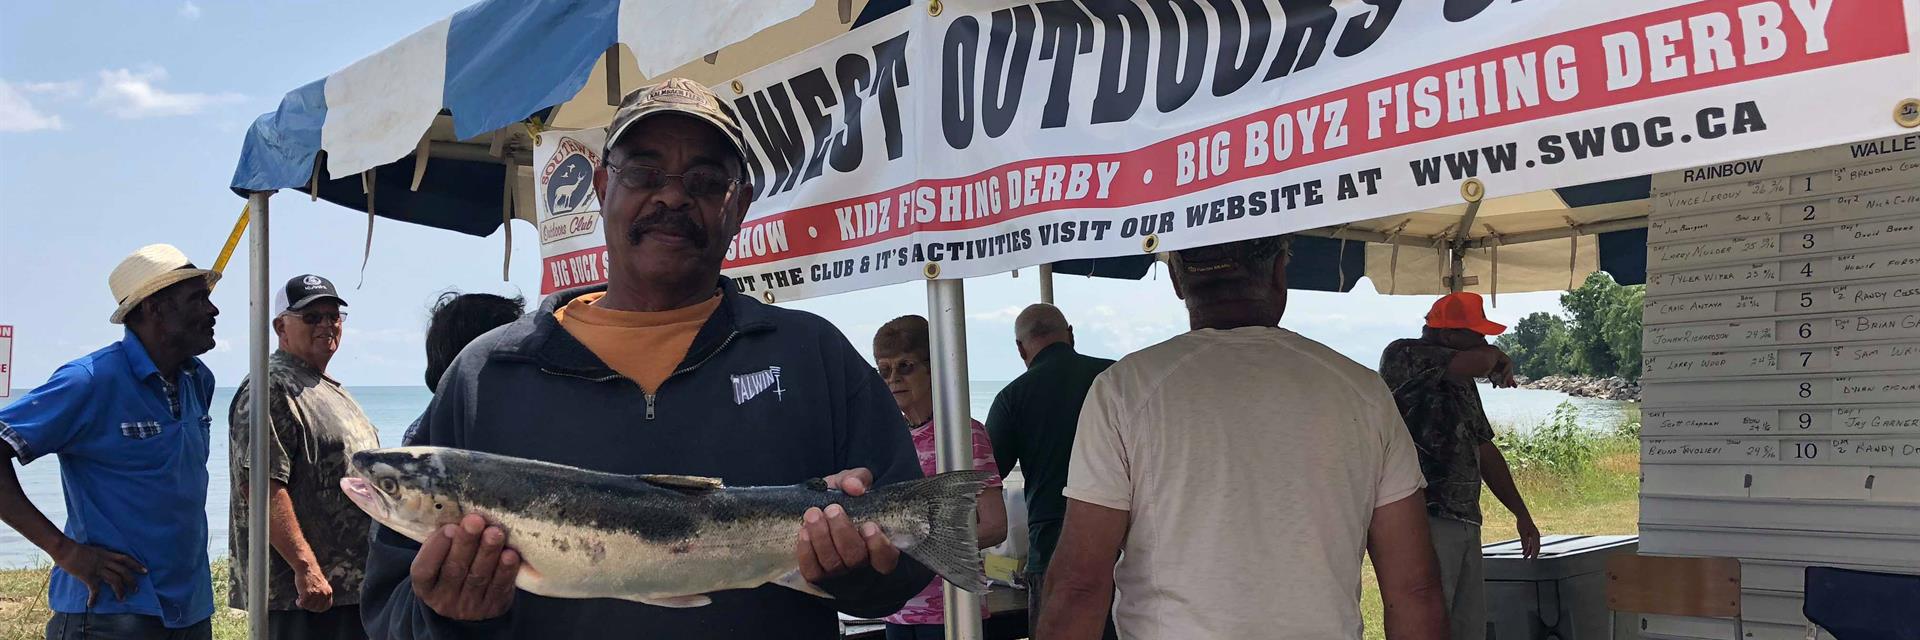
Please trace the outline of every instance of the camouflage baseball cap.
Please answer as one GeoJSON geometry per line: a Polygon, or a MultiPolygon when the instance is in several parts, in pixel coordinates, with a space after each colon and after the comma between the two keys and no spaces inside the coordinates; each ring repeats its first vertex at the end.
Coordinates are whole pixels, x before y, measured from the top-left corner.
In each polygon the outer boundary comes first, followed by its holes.
{"type": "Polygon", "coordinates": [[[748,158],[741,130],[731,110],[710,90],[696,82],[682,78],[670,78],[661,82],[636,89],[625,96],[611,123],[603,153],[611,148],[634,125],[648,117],[666,113],[677,113],[687,115],[717,127],[733,147],[744,165],[748,158]]]}

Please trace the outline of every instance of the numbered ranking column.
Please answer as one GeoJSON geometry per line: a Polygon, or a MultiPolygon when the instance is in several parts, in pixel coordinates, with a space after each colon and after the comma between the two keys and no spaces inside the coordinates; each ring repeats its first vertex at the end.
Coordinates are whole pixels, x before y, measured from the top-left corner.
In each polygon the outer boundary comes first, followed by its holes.
{"type": "Polygon", "coordinates": [[[1737,163],[1742,172],[1698,170],[1656,176],[1649,235],[1643,366],[1642,551],[1650,552],[1747,558],[1749,600],[1785,599],[1755,611],[1761,622],[1791,625],[1797,618],[1798,567],[1809,563],[1920,570],[1920,141],[1904,137],[1737,163]]]}

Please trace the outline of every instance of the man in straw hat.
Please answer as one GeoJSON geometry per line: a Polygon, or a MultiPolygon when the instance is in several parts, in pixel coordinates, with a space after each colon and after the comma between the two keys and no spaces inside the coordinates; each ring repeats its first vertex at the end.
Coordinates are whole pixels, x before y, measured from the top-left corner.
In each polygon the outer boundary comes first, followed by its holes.
{"type": "Polygon", "coordinates": [[[1382,597],[1386,637],[1392,640],[1445,639],[1446,627],[1420,489],[1423,483],[1408,434],[1378,374],[1320,344],[1278,326],[1287,305],[1287,237],[1254,239],[1175,252],[1171,260],[1172,284],[1187,308],[1192,331],[1123,358],[1097,377],[1080,414],[1064,496],[1068,499],[1064,527],[1045,580],[1045,608],[1034,637],[1049,640],[1091,640],[1101,636],[1110,602],[1120,638],[1358,638],[1362,551],[1372,559],[1382,597]]]}
{"type": "Polygon", "coordinates": [[[206,517],[210,420],[208,409],[215,385],[213,374],[196,356],[213,348],[216,308],[208,297],[217,273],[195,267],[177,248],[159,243],[138,249],[110,273],[109,286],[118,304],[109,321],[126,326],[124,339],[60,367],[46,383],[0,410],[0,455],[19,458],[23,465],[51,453],[59,456],[68,520],[63,532],[27,499],[10,464],[0,464],[0,519],[49,555],[55,563],[47,599],[55,614],[48,624],[47,639],[107,636],[118,638],[209,639],[213,609],[206,517]]]}
{"type": "Polygon", "coordinates": [[[1501,334],[1507,328],[1485,317],[1481,295],[1462,291],[1442,297],[1430,308],[1421,337],[1397,340],[1384,349],[1379,368],[1418,448],[1420,465],[1427,482],[1425,502],[1455,640],[1484,638],[1486,618],[1481,528],[1480,491],[1482,483],[1514,514],[1525,558],[1538,556],[1541,535],[1512,479],[1508,464],[1493,441],[1494,433],[1484,412],[1475,379],[1484,378],[1497,387],[1515,387],[1510,357],[1487,342],[1487,337],[1501,334]]]}
{"type": "MultiPolygon", "coordinates": [[[[447,370],[411,444],[460,447],[622,474],[674,474],[718,477],[735,486],[785,485],[820,479],[855,496],[871,487],[923,476],[899,410],[876,372],[833,325],[812,314],[768,305],[740,293],[720,267],[753,197],[740,128],[725,105],[704,86],[682,79],[670,79],[629,93],[613,118],[595,188],[602,201],[609,276],[606,285],[557,292],[533,312],[470,343],[447,370]]],[[[876,525],[854,521],[839,504],[794,519],[796,577],[832,596],[831,600],[775,584],[645,604],[611,599],[559,599],[515,591],[517,575],[541,569],[522,565],[515,545],[536,544],[472,514],[419,544],[376,524],[361,603],[369,634],[377,638],[594,638],[637,634],[652,638],[839,638],[837,611],[874,619],[895,612],[931,580],[931,571],[898,551],[876,525]]]]}

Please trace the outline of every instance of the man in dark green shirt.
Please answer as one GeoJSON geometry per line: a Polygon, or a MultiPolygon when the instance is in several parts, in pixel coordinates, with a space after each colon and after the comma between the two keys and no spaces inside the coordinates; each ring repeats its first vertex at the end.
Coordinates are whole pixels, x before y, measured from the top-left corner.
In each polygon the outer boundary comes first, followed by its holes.
{"type": "MultiPolygon", "coordinates": [[[[1096,377],[1115,361],[1078,354],[1073,348],[1073,332],[1060,310],[1049,304],[1033,304],[1021,312],[1015,322],[1016,345],[1029,370],[1011,382],[997,395],[986,422],[996,461],[1004,476],[1019,462],[1023,475],[1029,539],[1026,574],[1029,597],[1028,620],[1038,620],[1041,607],[1040,596],[1046,568],[1060,533],[1066,507],[1062,492],[1068,477],[1068,466],[1081,407],[1096,377]]],[[[1111,622],[1107,637],[1113,637],[1111,622]]]]}

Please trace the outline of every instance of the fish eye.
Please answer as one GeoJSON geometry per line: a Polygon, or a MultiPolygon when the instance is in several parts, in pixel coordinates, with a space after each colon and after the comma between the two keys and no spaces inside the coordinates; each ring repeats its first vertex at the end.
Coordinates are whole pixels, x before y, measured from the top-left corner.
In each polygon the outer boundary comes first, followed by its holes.
{"type": "Polygon", "coordinates": [[[382,492],[390,495],[397,494],[399,489],[397,481],[392,478],[379,478],[375,483],[377,488],[382,492]]]}

